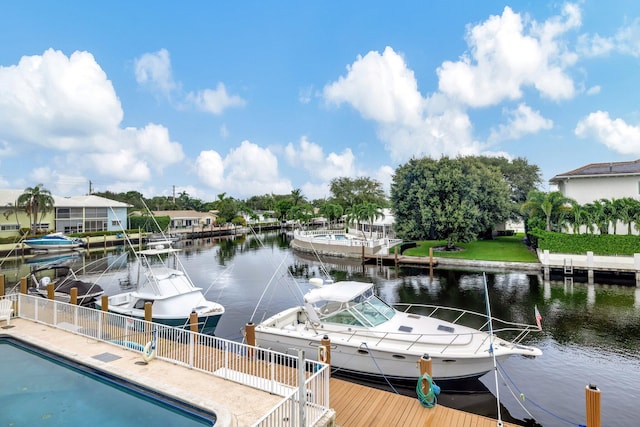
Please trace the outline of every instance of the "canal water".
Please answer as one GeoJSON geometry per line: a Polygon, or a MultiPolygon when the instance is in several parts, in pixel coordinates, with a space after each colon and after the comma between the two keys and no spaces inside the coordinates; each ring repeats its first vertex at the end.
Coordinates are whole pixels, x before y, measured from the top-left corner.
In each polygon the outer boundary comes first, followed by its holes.
{"type": "MultiPolygon", "coordinates": [[[[335,258],[320,260],[312,255],[295,253],[289,247],[290,235],[274,232],[221,239],[202,239],[182,241],[176,246],[183,249],[181,260],[194,282],[206,290],[207,297],[223,304],[227,309],[216,330],[216,336],[242,341],[242,328],[249,321],[256,323],[275,312],[299,303],[311,277],[325,277],[325,272],[335,280],[372,281],[383,298],[389,302],[408,302],[451,306],[485,313],[484,277],[486,273],[492,315],[497,318],[535,324],[534,305],[541,311],[543,330],[528,337],[525,343],[542,348],[543,355],[535,359],[512,357],[498,367],[497,392],[494,372],[486,374],[477,383],[463,390],[446,390],[439,398],[439,403],[497,418],[498,412],[495,396],[500,395],[500,415],[503,420],[527,425],[554,426],[578,426],[586,423],[585,388],[592,383],[601,390],[602,426],[638,426],[640,420],[640,291],[634,284],[580,283],[564,279],[544,281],[542,276],[516,272],[497,273],[435,269],[431,272],[427,269],[363,266],[357,261],[335,258]]],[[[18,277],[30,268],[26,263],[5,262],[2,268],[9,285],[12,274],[18,277]]],[[[75,264],[86,265],[105,255],[101,252],[88,254],[74,260],[75,264]]],[[[116,250],[101,261],[102,265],[119,260],[116,250]]],[[[414,396],[412,388],[397,391],[414,396]]],[[[107,289],[107,293],[115,293],[119,289],[107,289]]]]}

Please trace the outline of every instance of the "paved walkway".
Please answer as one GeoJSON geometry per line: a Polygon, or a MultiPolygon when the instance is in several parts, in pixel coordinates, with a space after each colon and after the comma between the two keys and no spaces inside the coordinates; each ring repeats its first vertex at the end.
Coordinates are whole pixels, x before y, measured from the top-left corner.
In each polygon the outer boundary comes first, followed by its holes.
{"type": "Polygon", "coordinates": [[[12,318],[10,327],[6,328],[4,320],[0,329],[0,335],[8,335],[36,345],[85,364],[171,396],[217,415],[216,427],[239,427],[250,426],[256,422],[283,398],[178,365],[156,359],[145,365],[139,353],[77,335],[24,319],[12,318]],[[106,354],[117,356],[109,358],[114,360],[106,362],[95,357],[106,354]]]}

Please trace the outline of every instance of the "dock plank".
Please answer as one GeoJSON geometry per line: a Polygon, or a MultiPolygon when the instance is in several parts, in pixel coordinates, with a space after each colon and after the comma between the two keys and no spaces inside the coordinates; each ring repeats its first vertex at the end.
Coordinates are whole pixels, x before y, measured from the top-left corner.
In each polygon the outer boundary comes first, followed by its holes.
{"type": "MultiPolygon", "coordinates": [[[[334,378],[330,379],[330,397],[331,407],[336,411],[336,424],[341,427],[364,427],[387,426],[420,427],[494,427],[498,421],[489,418],[438,405],[433,408],[424,408],[416,398],[392,393],[334,378]]],[[[515,423],[502,423],[506,427],[516,427],[515,423]]]]}

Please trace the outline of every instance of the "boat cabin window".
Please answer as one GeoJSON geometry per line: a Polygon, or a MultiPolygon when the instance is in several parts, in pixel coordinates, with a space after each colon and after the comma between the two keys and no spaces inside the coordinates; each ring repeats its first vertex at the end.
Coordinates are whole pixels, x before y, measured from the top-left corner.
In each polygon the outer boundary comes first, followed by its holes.
{"type": "Polygon", "coordinates": [[[322,320],[325,322],[332,323],[349,325],[354,326],[363,326],[363,323],[359,320],[348,310],[342,311],[327,317],[322,320]]]}
{"type": "Polygon", "coordinates": [[[356,314],[356,316],[365,318],[364,323],[368,326],[375,327],[387,321],[392,318],[395,312],[392,308],[375,296],[374,296],[352,307],[352,309],[356,314]]]}
{"type": "Polygon", "coordinates": [[[148,300],[140,299],[138,300],[137,300],[134,306],[135,309],[144,309],[145,307],[145,303],[148,302],[152,303],[153,305],[153,301],[152,300],[148,300]]]}

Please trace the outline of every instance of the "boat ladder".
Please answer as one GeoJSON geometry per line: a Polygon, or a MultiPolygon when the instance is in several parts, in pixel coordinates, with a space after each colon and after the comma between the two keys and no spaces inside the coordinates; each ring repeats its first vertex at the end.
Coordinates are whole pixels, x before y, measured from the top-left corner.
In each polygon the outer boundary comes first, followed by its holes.
{"type": "Polygon", "coordinates": [[[567,275],[573,275],[573,271],[572,258],[565,258],[564,261],[564,274],[567,275]]]}

